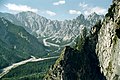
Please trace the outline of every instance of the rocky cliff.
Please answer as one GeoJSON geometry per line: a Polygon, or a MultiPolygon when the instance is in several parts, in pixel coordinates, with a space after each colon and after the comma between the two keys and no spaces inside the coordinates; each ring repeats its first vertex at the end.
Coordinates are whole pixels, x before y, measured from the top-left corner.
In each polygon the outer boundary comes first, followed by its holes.
{"type": "Polygon", "coordinates": [[[120,76],[119,78],[120,74],[120,1],[118,0],[114,0],[113,2],[113,6],[112,4],[111,6],[108,11],[109,11],[107,15],[106,13],[106,17],[103,23],[99,33],[98,36],[98,42],[96,46],[96,53],[98,56],[100,64],[101,70],[102,73],[103,71],[104,75],[105,77],[106,75],[107,80],[120,80],[120,76]]]}
{"type": "Polygon", "coordinates": [[[75,46],[75,49],[68,47],[65,48],[62,53],[60,57],[56,62],[50,69],[48,73],[45,77],[45,80],[120,80],[120,59],[119,61],[120,55],[120,48],[119,50],[120,42],[120,1],[118,0],[114,0],[113,3],[109,9],[103,22],[100,21],[92,28],[89,36],[83,36],[79,38],[83,40],[82,44],[76,46],[80,48],[76,48],[75,46]]]}

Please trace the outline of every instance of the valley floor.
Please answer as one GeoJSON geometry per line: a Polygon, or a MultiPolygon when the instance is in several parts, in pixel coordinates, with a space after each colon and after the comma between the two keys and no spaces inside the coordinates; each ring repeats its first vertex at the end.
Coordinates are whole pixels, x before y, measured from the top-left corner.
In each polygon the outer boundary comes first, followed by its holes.
{"type": "Polygon", "coordinates": [[[41,58],[36,58],[33,56],[31,56],[31,58],[17,63],[12,64],[12,65],[7,67],[3,69],[2,73],[0,73],[0,78],[1,78],[5,75],[11,71],[9,70],[11,70],[21,65],[31,62],[35,62],[44,61],[45,60],[58,58],[58,56],[53,57],[41,58]]]}

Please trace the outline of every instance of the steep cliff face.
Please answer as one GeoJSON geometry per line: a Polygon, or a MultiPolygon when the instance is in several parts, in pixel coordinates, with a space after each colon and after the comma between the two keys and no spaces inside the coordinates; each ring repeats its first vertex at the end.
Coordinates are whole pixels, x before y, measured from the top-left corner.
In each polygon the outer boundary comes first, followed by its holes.
{"type": "Polygon", "coordinates": [[[101,72],[103,72],[107,79],[108,80],[120,80],[120,1],[118,0],[114,0],[113,2],[113,6],[112,4],[111,6],[108,11],[109,11],[107,15],[106,13],[106,17],[105,19],[98,35],[98,42],[96,48],[96,52],[98,56],[100,64],[101,70],[101,72]]]}
{"type": "Polygon", "coordinates": [[[90,35],[86,37],[82,37],[83,39],[81,40],[83,40],[82,44],[78,45],[77,46],[77,47],[80,46],[78,50],[70,48],[71,47],[66,47],[63,51],[60,57],[56,62],[56,63],[49,71],[45,78],[45,80],[120,80],[120,41],[120,1],[118,0],[114,0],[113,3],[109,9],[103,22],[98,22],[91,30],[90,35]]]}

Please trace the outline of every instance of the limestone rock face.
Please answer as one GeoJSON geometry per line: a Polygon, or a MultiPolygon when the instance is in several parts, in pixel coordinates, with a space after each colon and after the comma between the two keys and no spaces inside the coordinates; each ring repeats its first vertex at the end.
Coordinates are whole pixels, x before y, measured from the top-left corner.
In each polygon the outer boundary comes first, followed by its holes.
{"type": "Polygon", "coordinates": [[[107,15],[106,13],[106,17],[103,23],[99,33],[98,36],[98,42],[96,48],[96,53],[98,56],[100,64],[101,69],[101,73],[102,71],[106,77],[107,80],[120,80],[120,36],[119,38],[120,32],[120,12],[119,14],[120,10],[120,2],[119,0],[115,0],[114,2],[113,0],[113,6],[112,4],[110,9],[109,7],[109,11],[107,15]]]}

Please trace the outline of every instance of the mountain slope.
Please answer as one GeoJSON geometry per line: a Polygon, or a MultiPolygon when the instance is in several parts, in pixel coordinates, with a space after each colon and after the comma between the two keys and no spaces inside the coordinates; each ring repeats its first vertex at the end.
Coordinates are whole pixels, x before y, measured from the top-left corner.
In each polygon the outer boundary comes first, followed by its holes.
{"type": "Polygon", "coordinates": [[[11,64],[18,61],[29,58],[30,56],[31,58],[31,55],[39,57],[43,57],[45,54],[45,49],[44,45],[39,42],[36,38],[28,33],[23,27],[19,26],[13,24],[7,20],[3,19],[5,18],[0,18],[0,58],[1,56],[0,60],[1,58],[0,62],[1,66],[0,64],[0,68],[2,68],[11,64]]]}
{"type": "Polygon", "coordinates": [[[86,37],[83,41],[82,45],[76,45],[81,47],[78,50],[67,47],[63,50],[63,52],[60,57],[56,62],[53,67],[51,67],[48,73],[45,78],[45,80],[84,80],[120,80],[120,59],[119,61],[120,55],[120,48],[119,50],[120,42],[120,1],[118,0],[113,0],[113,3],[109,9],[107,14],[106,15],[106,16],[102,23],[100,22],[95,25],[91,30],[90,35],[86,37]]]}

